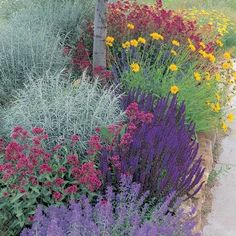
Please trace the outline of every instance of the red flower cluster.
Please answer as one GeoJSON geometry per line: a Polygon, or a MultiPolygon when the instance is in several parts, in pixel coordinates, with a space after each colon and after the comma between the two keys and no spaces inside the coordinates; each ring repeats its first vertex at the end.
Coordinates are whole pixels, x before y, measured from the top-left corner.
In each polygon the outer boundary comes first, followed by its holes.
{"type": "Polygon", "coordinates": [[[171,10],[166,10],[162,8],[162,1],[157,1],[155,7],[150,5],[143,4],[139,4],[135,2],[127,0],[119,0],[115,2],[108,4],[108,34],[114,37],[116,41],[124,42],[127,35],[132,36],[135,38],[140,36],[140,34],[143,36],[148,35],[153,32],[157,32],[162,34],[165,37],[163,38],[172,40],[174,38],[180,40],[186,40],[187,38],[191,38],[198,39],[198,35],[196,35],[196,26],[195,22],[191,21],[186,21],[182,16],[178,15],[175,11],[171,10]],[[134,29],[130,30],[126,27],[128,23],[132,23],[134,25],[134,29]]]}
{"type": "MultiPolygon", "coordinates": [[[[96,170],[94,163],[90,162],[81,164],[79,158],[76,154],[70,154],[66,156],[58,156],[57,151],[61,149],[61,145],[56,145],[53,149],[53,154],[49,153],[43,148],[42,141],[48,138],[43,129],[41,128],[34,128],[31,133],[28,132],[21,127],[16,127],[13,131],[12,135],[13,139],[5,148],[3,164],[0,164],[0,182],[4,184],[10,192],[12,190],[17,190],[22,193],[26,192],[30,185],[32,185],[38,188],[47,188],[51,193],[52,198],[58,201],[62,199],[67,195],[73,194],[77,193],[82,185],[92,191],[97,190],[102,184],[99,178],[101,174],[100,171],[96,170]]],[[[93,135],[90,140],[91,147],[97,150],[101,148],[99,141],[99,137],[93,135]]],[[[77,135],[72,135],[71,139],[72,147],[81,138],[77,135]]]]}

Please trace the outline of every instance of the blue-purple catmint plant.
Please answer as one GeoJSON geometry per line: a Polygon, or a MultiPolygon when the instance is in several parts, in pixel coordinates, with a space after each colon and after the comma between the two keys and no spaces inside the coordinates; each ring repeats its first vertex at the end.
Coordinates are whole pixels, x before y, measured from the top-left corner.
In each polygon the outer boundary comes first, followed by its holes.
{"type": "MultiPolygon", "coordinates": [[[[189,236],[196,235],[192,231],[196,223],[190,220],[184,221],[185,213],[180,209],[175,211],[175,214],[170,213],[168,207],[173,195],[168,196],[164,204],[153,207],[147,201],[148,193],[141,194],[140,184],[132,183],[132,178],[129,176],[122,175],[121,182],[118,192],[110,187],[107,188],[106,194],[98,199],[97,203],[93,204],[85,197],[82,198],[77,202],[72,203],[69,207],[63,206],[51,206],[47,208],[39,206],[35,215],[33,224],[31,228],[26,228],[22,231],[21,236],[30,236],[34,235],[41,236],[97,236],[116,236],[121,235],[134,236],[148,236],[155,235],[170,236],[168,235],[189,236]]],[[[193,214],[191,212],[187,214],[193,214]]]]}
{"type": "Polygon", "coordinates": [[[164,198],[174,191],[178,197],[188,194],[190,190],[195,189],[192,194],[196,194],[200,189],[202,185],[201,179],[205,170],[201,167],[201,157],[197,156],[198,150],[198,145],[195,139],[194,124],[187,124],[185,118],[185,106],[183,102],[179,107],[176,97],[170,98],[168,97],[162,98],[156,101],[153,96],[141,94],[138,92],[130,92],[123,100],[124,109],[128,118],[128,122],[123,127],[122,135],[117,136],[115,143],[113,139],[113,147],[108,150],[107,148],[102,151],[100,159],[100,168],[102,172],[104,180],[110,184],[115,184],[115,181],[120,178],[121,174],[129,174],[133,176],[133,181],[140,183],[142,192],[149,190],[151,195],[160,199],[164,198]]]}

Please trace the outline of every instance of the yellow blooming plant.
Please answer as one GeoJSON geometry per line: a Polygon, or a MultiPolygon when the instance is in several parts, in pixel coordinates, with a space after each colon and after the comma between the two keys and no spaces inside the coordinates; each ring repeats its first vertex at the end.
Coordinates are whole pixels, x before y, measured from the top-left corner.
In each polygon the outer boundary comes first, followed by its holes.
{"type": "Polygon", "coordinates": [[[132,63],[130,66],[131,70],[135,73],[139,72],[140,71],[140,67],[138,63],[132,63]]]}
{"type": "Polygon", "coordinates": [[[175,64],[171,64],[169,67],[170,70],[173,71],[173,72],[178,70],[178,66],[175,64]]]}
{"type": "Polygon", "coordinates": [[[150,34],[151,38],[155,40],[164,40],[164,37],[160,34],[156,32],[154,32],[150,34]]]}
{"type": "Polygon", "coordinates": [[[115,41],[114,37],[110,36],[107,36],[105,40],[107,46],[111,46],[109,47],[113,46],[114,41],[115,41]]]}
{"type": "Polygon", "coordinates": [[[128,29],[133,30],[135,28],[134,24],[130,23],[128,23],[127,26],[128,29]]]}
{"type": "Polygon", "coordinates": [[[174,85],[172,86],[171,86],[170,90],[171,94],[175,94],[174,95],[178,93],[180,90],[178,86],[174,85]]]}

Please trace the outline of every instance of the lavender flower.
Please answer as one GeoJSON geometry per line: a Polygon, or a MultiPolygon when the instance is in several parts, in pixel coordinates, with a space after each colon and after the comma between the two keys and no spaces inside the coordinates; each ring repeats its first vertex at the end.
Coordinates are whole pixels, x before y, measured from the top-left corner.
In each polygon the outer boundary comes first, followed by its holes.
{"type": "MultiPolygon", "coordinates": [[[[172,235],[193,236],[192,230],[195,224],[191,221],[182,222],[185,214],[182,210],[176,210],[174,215],[169,212],[168,209],[169,204],[174,194],[170,195],[162,206],[158,206],[152,207],[150,203],[147,202],[147,197],[148,193],[144,194],[140,194],[140,185],[130,181],[133,178],[122,175],[121,180],[121,184],[118,192],[116,193],[109,186],[105,195],[100,198],[95,205],[89,202],[88,198],[84,197],[79,200],[79,202],[73,203],[67,208],[52,206],[48,208],[43,208],[39,206],[31,229],[24,229],[20,235],[23,236],[59,236],[63,235],[74,236],[108,236],[113,235],[142,236],[150,236],[154,235],[167,236],[172,235]]],[[[178,205],[174,205],[175,209],[177,209],[178,205]]]]}

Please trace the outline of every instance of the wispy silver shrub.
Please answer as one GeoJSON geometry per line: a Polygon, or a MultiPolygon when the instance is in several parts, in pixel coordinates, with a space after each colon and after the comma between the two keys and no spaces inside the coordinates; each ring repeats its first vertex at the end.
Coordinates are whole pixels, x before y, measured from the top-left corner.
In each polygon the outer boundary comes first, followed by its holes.
{"type": "Polygon", "coordinates": [[[18,91],[14,102],[7,108],[1,111],[2,125],[1,131],[4,137],[9,136],[13,127],[19,125],[29,130],[33,127],[43,127],[48,134],[52,137],[51,143],[52,145],[57,141],[59,136],[63,139],[68,140],[72,134],[77,134],[81,136],[81,147],[79,151],[83,151],[91,134],[93,134],[96,127],[105,126],[115,123],[121,120],[123,116],[123,112],[120,108],[120,100],[118,96],[116,96],[113,88],[105,89],[100,87],[98,81],[91,83],[87,82],[85,76],[81,79],[80,83],[77,87],[65,81],[60,72],[54,76],[45,75],[42,79],[38,79],[30,78],[30,82],[25,87],[25,89],[18,91]]]}
{"type": "Polygon", "coordinates": [[[28,74],[42,75],[46,71],[52,71],[50,72],[60,71],[65,65],[67,59],[63,54],[64,43],[71,38],[79,37],[88,16],[89,18],[91,14],[90,12],[93,0],[79,0],[75,1],[71,0],[65,1],[54,0],[43,3],[33,3],[26,8],[24,8],[18,11],[7,21],[0,27],[1,32],[0,37],[0,103],[4,104],[11,98],[15,91],[15,89],[22,88],[23,83],[27,82],[28,74]]]}

